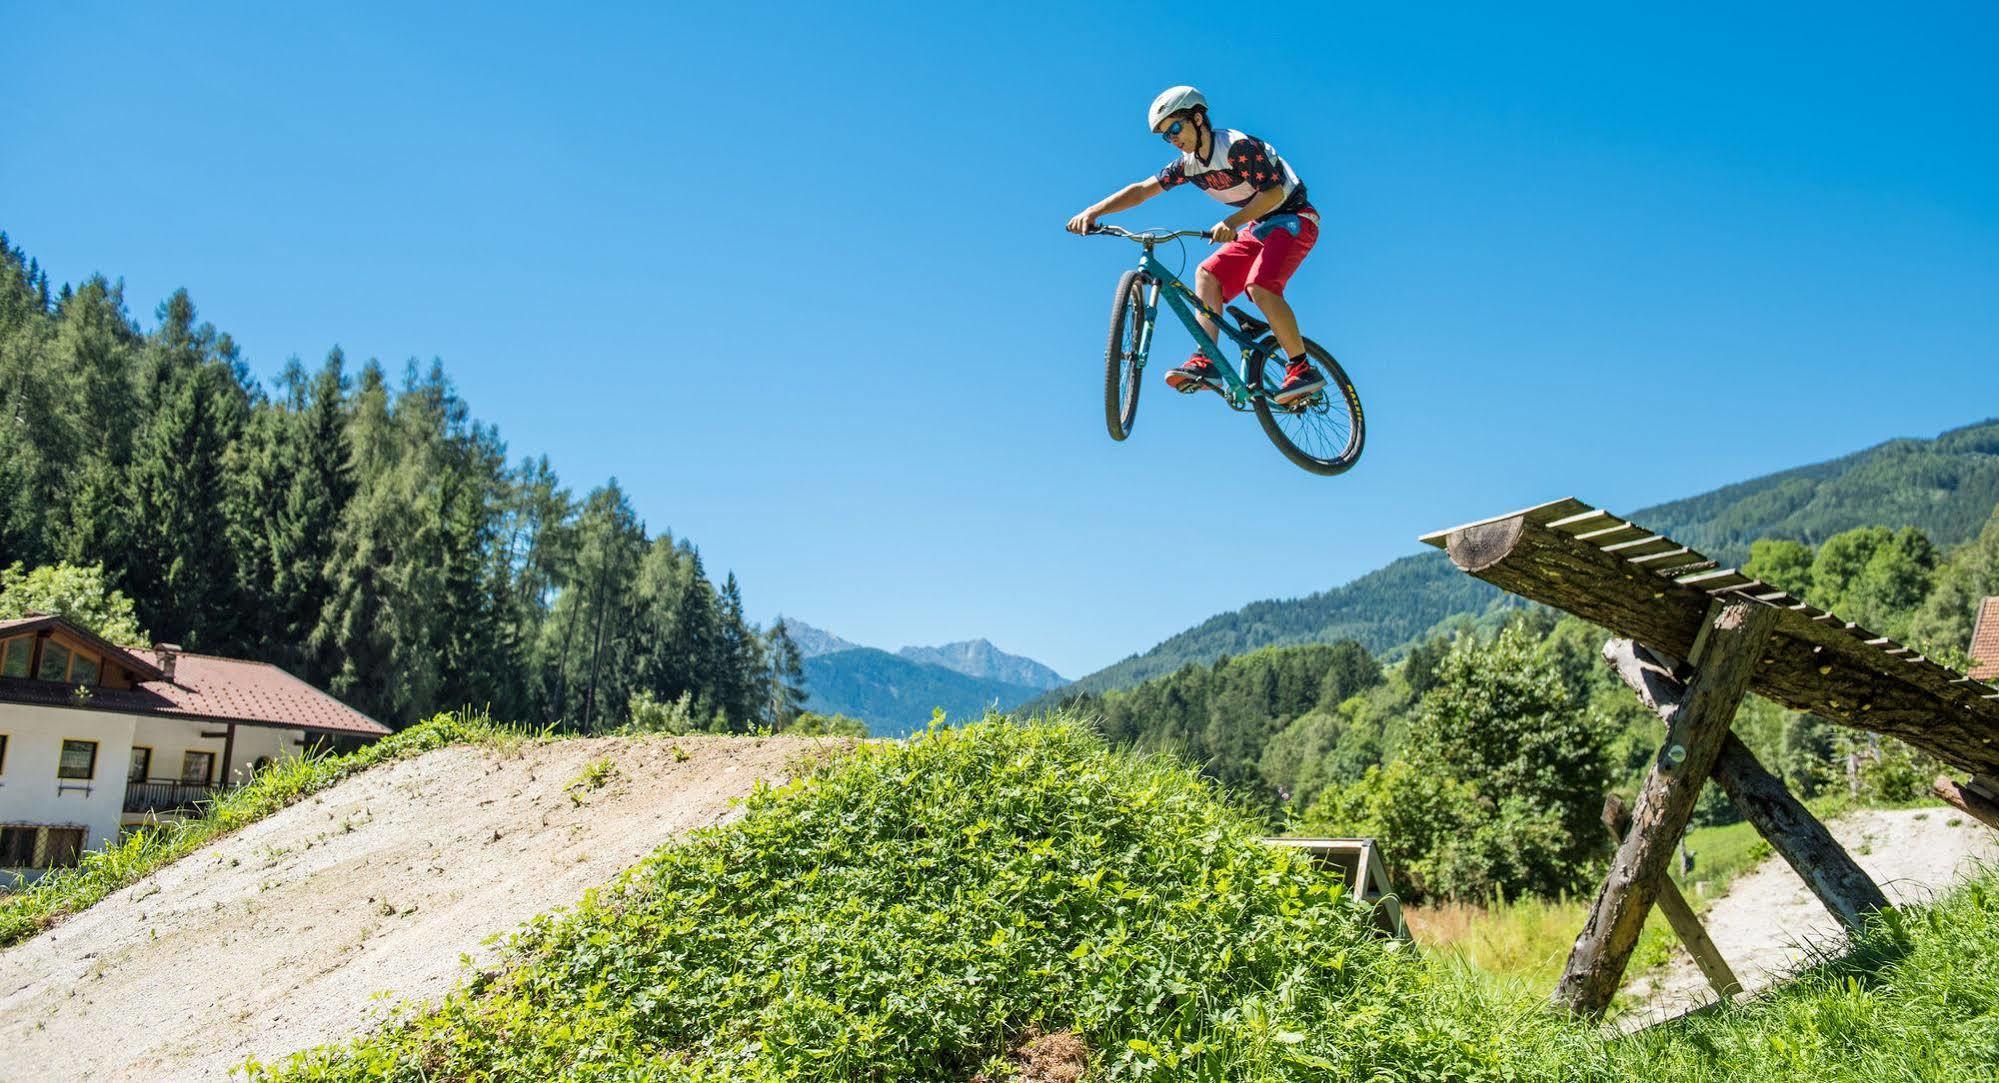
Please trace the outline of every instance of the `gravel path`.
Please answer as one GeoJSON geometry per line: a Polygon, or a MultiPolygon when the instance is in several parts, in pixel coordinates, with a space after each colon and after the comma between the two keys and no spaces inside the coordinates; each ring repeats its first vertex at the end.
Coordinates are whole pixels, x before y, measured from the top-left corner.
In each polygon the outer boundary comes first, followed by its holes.
{"type": "Polygon", "coordinates": [[[478,965],[494,954],[486,939],[578,899],[678,834],[730,818],[732,801],[750,792],[757,780],[784,780],[802,760],[827,756],[850,743],[822,738],[565,739],[504,750],[453,747],[371,770],[198,851],[0,956],[0,1080],[222,1079],[252,1055],[266,1060],[361,1032],[401,1000],[428,1001],[450,990],[463,975],[461,955],[478,965]],[[599,788],[572,787],[590,766],[606,759],[615,766],[599,788]]]}
{"type": "MultiPolygon", "coordinates": [[[[1835,951],[1845,940],[1839,926],[1786,863],[1775,856],[1733,881],[1727,893],[1708,908],[1701,919],[1724,958],[1750,994],[1768,987],[1801,968],[1813,946],[1835,951]]],[[[1928,901],[1985,864],[1999,862],[1999,834],[1947,807],[1861,811],[1842,816],[1827,824],[1835,837],[1897,906],[1928,901]]],[[[1620,1029],[1635,1029],[1709,1003],[1716,997],[1683,947],[1676,946],[1668,965],[1634,979],[1624,991],[1635,1005],[1615,1022],[1620,1029]]]]}

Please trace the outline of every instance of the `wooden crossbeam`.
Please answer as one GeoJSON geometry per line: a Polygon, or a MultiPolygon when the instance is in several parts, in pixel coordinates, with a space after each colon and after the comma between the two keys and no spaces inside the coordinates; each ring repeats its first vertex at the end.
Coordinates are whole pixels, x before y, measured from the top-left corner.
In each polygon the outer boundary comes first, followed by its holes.
{"type": "Polygon", "coordinates": [[[1669,735],[1639,791],[1633,812],[1633,826],[1621,845],[1553,994],[1554,1005],[1590,1020],[1601,1017],[1616,992],[1648,914],[1657,897],[1670,855],[1685,829],[1701,789],[1711,773],[1734,716],[1781,611],[1746,600],[1727,602],[1716,600],[1694,630],[1701,646],[1691,679],[1667,719],[1669,735]]]}
{"type": "MultiPolygon", "coordinates": [[[[1740,982],[1671,878],[1663,875],[1658,887],[1657,905],[1713,989],[1725,1000],[1743,990],[1740,982]]],[[[1602,820],[1615,839],[1622,841],[1629,829],[1631,821],[1629,811],[1616,795],[1606,798],[1602,820]]]]}
{"type": "MultiPolygon", "coordinates": [[[[1792,867],[1827,909],[1850,930],[1858,930],[1869,913],[1887,906],[1885,895],[1816,818],[1769,772],[1733,733],[1726,735],[1712,775],[1737,809],[1792,867]]],[[[1684,698],[1683,663],[1640,648],[1630,640],[1613,639],[1605,644],[1602,656],[1646,707],[1669,718],[1684,698]]]]}

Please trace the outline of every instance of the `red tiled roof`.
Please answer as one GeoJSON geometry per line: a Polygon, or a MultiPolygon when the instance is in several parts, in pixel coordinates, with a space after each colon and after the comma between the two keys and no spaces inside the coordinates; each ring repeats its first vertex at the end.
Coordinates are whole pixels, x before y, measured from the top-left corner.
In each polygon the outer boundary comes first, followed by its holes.
{"type": "Polygon", "coordinates": [[[1983,600],[1977,620],[1970,649],[1972,664],[1968,675],[1977,680],[1991,681],[1999,677],[1999,597],[1990,597],[1983,600]]]}
{"type": "Polygon", "coordinates": [[[0,700],[220,722],[232,722],[366,736],[385,736],[392,730],[271,664],[181,652],[177,657],[174,681],[150,680],[131,689],[93,688],[87,701],[79,704],[66,684],[23,679],[0,679],[0,700]]]}

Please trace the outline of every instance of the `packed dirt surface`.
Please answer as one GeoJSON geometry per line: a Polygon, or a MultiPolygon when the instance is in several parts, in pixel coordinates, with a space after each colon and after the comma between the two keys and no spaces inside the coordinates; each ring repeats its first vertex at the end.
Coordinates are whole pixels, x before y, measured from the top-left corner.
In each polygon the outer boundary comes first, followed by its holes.
{"type": "Polygon", "coordinates": [[[499,947],[484,942],[543,913],[570,904],[689,829],[726,821],[759,779],[776,783],[853,743],[838,739],[687,737],[571,739],[501,749],[453,747],[376,768],[232,834],[0,955],[0,1080],[222,1079],[251,1056],[266,1061],[360,1032],[404,1000],[434,1000],[462,979],[461,954],[478,966],[499,947]]]}
{"type": "MultiPolygon", "coordinates": [[[[1751,994],[1777,983],[1810,962],[1815,952],[1838,951],[1844,943],[1842,929],[1784,860],[1774,856],[1730,884],[1728,892],[1701,914],[1704,926],[1746,991],[1751,994]]],[[[1896,906],[1930,901],[1985,864],[1999,862],[1999,834],[1953,809],[1940,807],[1899,810],[1865,810],[1838,817],[1826,826],[1896,906]]],[[[1633,1029],[1679,1015],[1717,999],[1685,949],[1677,945],[1667,966],[1636,978],[1624,991],[1635,1006],[1616,1020],[1619,1029],[1633,1029]]]]}

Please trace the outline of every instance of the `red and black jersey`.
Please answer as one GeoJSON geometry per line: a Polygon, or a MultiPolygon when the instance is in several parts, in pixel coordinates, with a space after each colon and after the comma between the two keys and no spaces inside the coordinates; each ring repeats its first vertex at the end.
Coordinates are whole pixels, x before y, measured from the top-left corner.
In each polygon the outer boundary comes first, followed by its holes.
{"type": "Polygon", "coordinates": [[[1186,181],[1196,182],[1214,199],[1236,208],[1246,204],[1259,193],[1280,186],[1287,196],[1269,215],[1301,214],[1317,219],[1317,214],[1307,198],[1306,186],[1283,158],[1266,142],[1234,130],[1214,130],[1209,157],[1205,160],[1186,152],[1158,173],[1161,188],[1170,189],[1186,181]]]}

